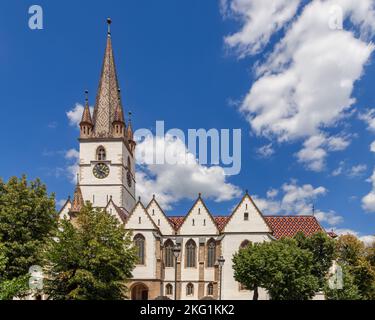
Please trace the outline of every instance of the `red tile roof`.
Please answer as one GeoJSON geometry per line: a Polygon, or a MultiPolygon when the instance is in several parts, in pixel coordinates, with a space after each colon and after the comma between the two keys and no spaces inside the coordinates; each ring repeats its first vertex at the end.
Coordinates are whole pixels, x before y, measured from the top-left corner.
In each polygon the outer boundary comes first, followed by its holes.
{"type": "Polygon", "coordinates": [[[220,231],[222,231],[229,220],[230,218],[230,216],[217,216],[215,217],[214,218],[216,223],[219,230],[220,231]]]}
{"type": "Polygon", "coordinates": [[[306,236],[310,236],[320,231],[324,231],[314,216],[264,216],[265,220],[273,231],[273,236],[277,239],[284,237],[291,237],[295,236],[299,232],[303,232],[306,236]]]}
{"type": "MultiPolygon", "coordinates": [[[[315,216],[263,216],[266,222],[273,231],[273,236],[277,239],[284,237],[291,237],[295,236],[299,232],[303,232],[306,236],[310,236],[320,231],[324,231],[317,220],[315,216]]],[[[219,230],[222,231],[229,220],[231,216],[215,216],[214,219],[219,230]]],[[[182,225],[185,217],[181,216],[177,216],[173,217],[169,217],[176,230],[182,225]]],[[[329,232],[328,235],[334,238],[334,235],[329,232]]]]}
{"type": "Polygon", "coordinates": [[[172,217],[168,217],[171,222],[174,226],[175,230],[179,229],[179,228],[182,224],[185,218],[186,217],[180,216],[174,216],[172,217]]]}

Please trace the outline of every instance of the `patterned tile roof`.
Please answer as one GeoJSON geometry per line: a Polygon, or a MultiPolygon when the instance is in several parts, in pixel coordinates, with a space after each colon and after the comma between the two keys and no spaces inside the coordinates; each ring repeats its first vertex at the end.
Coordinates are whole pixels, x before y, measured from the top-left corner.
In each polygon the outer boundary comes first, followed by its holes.
{"type": "Polygon", "coordinates": [[[215,217],[214,217],[216,224],[220,232],[221,231],[222,231],[229,220],[230,218],[230,216],[217,216],[215,217]]]}
{"type": "MultiPolygon", "coordinates": [[[[273,236],[277,239],[284,237],[291,237],[295,236],[299,232],[303,232],[306,236],[310,236],[316,233],[324,230],[314,216],[264,216],[265,220],[272,230],[273,232],[273,236]]],[[[222,231],[229,220],[231,216],[215,216],[214,219],[219,230],[222,231]]],[[[184,216],[177,216],[173,217],[169,217],[176,230],[181,226],[184,220],[184,216]]],[[[327,233],[332,237],[331,232],[327,233]]]]}
{"type": "Polygon", "coordinates": [[[116,70],[112,45],[111,35],[108,32],[107,42],[103,64],[97,96],[93,115],[94,131],[94,137],[103,138],[112,137],[112,125],[117,109],[117,118],[119,119],[123,118],[123,112],[121,104],[119,85],[116,70]]]}
{"type": "Polygon", "coordinates": [[[84,206],[84,202],[80,186],[77,184],[74,194],[73,200],[72,203],[71,212],[76,213],[80,212],[83,206],[84,206]]]}
{"type": "Polygon", "coordinates": [[[172,217],[168,217],[171,222],[173,225],[175,229],[175,230],[179,229],[179,227],[183,224],[185,217],[183,216],[174,216],[172,217]]]}
{"type": "Polygon", "coordinates": [[[299,232],[303,232],[306,236],[310,236],[320,231],[324,231],[314,216],[264,216],[265,220],[273,231],[273,236],[277,239],[284,237],[291,237],[295,236],[299,232]]]}

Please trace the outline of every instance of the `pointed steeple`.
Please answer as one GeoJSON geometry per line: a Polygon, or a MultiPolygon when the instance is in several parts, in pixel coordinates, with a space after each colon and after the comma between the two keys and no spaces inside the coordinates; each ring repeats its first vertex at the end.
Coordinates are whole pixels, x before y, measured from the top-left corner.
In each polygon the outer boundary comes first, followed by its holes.
{"type": "Polygon", "coordinates": [[[89,104],[88,97],[88,92],[86,89],[85,94],[86,94],[85,105],[80,124],[81,134],[81,138],[87,138],[91,137],[93,125],[89,104]]]}
{"type": "Polygon", "coordinates": [[[79,183],[79,178],[77,173],[77,183],[73,198],[72,205],[70,212],[73,213],[79,213],[83,207],[84,206],[84,202],[83,197],[79,183]]]}
{"type": "Polygon", "coordinates": [[[94,129],[93,136],[99,138],[105,138],[112,137],[113,135],[112,125],[116,115],[123,114],[119,89],[119,85],[116,70],[112,45],[111,33],[110,29],[111,21],[110,19],[107,20],[108,26],[108,31],[107,42],[102,69],[99,86],[96,99],[93,118],[94,129]]]}

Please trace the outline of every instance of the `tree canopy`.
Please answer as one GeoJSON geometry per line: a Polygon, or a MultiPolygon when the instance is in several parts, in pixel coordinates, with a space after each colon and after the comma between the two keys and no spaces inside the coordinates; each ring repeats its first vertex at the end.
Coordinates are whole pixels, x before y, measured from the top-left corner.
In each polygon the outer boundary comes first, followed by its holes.
{"type": "Polygon", "coordinates": [[[0,299],[11,299],[16,295],[20,295],[28,289],[27,282],[27,277],[29,268],[34,265],[41,265],[42,259],[39,253],[46,240],[51,234],[55,227],[57,222],[57,215],[55,209],[55,204],[54,195],[48,195],[46,186],[38,179],[34,181],[28,182],[25,176],[19,178],[13,177],[6,184],[0,179],[0,299]]]}
{"type": "Polygon", "coordinates": [[[312,298],[315,294],[319,286],[317,277],[313,273],[313,254],[307,250],[299,248],[297,240],[291,239],[282,239],[277,241],[267,242],[252,244],[242,249],[234,255],[233,260],[234,275],[236,280],[245,285],[248,289],[253,290],[258,287],[266,289],[270,295],[271,299],[278,300],[304,300],[312,298]]]}
{"type": "Polygon", "coordinates": [[[137,259],[135,248],[133,247],[130,235],[118,221],[115,217],[111,216],[103,210],[93,209],[91,205],[87,204],[78,215],[75,221],[64,220],[60,222],[59,227],[54,237],[48,242],[45,252],[45,263],[48,275],[44,290],[50,299],[61,300],[114,300],[126,298],[126,280],[132,277],[132,272],[137,259]]]}

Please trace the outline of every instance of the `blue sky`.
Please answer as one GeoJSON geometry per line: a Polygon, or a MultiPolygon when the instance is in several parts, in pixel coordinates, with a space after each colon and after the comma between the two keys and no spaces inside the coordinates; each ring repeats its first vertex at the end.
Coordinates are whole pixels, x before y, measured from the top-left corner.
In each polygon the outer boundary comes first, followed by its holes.
{"type": "MultiPolygon", "coordinates": [[[[7,155],[1,159],[0,176],[4,178],[25,173],[31,178],[40,177],[56,195],[58,200],[64,200],[73,190],[68,168],[74,163],[66,157],[67,151],[78,147],[78,129],[70,124],[66,114],[78,103],[83,103],[85,88],[90,91],[90,104],[94,102],[104,50],[106,33],[105,19],[109,16],[113,19],[112,33],[117,68],[126,111],[132,110],[134,127],[139,128],[154,128],[156,120],[164,120],[167,128],[179,128],[185,131],[191,128],[217,128],[242,129],[242,169],[239,175],[223,178],[223,186],[236,188],[232,200],[222,201],[214,196],[208,197],[207,205],[214,214],[227,214],[239,200],[238,191],[248,190],[258,201],[265,214],[289,214],[312,213],[313,202],[323,226],[343,232],[348,229],[362,236],[374,234],[375,216],[373,198],[369,197],[365,207],[363,198],[374,193],[375,187],[369,179],[373,175],[375,153],[370,151],[370,145],[375,139],[375,131],[370,129],[375,116],[371,111],[375,106],[373,85],[375,78],[374,55],[370,46],[375,29],[372,21],[361,20],[363,12],[353,9],[349,0],[342,0],[345,14],[345,30],[338,31],[336,48],[341,49],[339,69],[329,72],[337,52],[329,47],[318,50],[328,35],[317,28],[306,33],[304,48],[292,37],[293,24],[304,25],[304,13],[316,14],[322,8],[309,1],[292,0],[282,9],[291,14],[289,18],[281,18],[270,9],[266,13],[260,4],[250,7],[243,1],[157,1],[37,1],[44,11],[44,30],[28,29],[28,9],[35,2],[6,0],[0,3],[0,76],[3,149],[7,155]],[[274,115],[279,110],[289,111],[290,103],[299,110],[298,123],[307,123],[301,127],[293,125],[282,115],[274,115]],[[332,95],[332,85],[338,78],[343,92],[332,95]],[[289,96],[274,94],[276,86],[289,90],[289,96]],[[287,60],[283,66],[275,67],[273,57],[287,60]],[[315,83],[317,95],[311,95],[311,88],[315,83]],[[302,98],[295,94],[299,90],[307,94],[302,98]],[[272,75],[278,75],[276,83],[271,81],[272,75]],[[310,101],[317,103],[313,110],[309,105],[310,101]],[[279,26],[274,30],[268,30],[270,25],[279,26]],[[278,123],[285,123],[281,132],[278,123]],[[357,101],[347,103],[350,98],[357,101]],[[318,124],[312,124],[317,117],[318,124]]],[[[176,202],[169,203],[172,214],[186,214],[193,201],[178,194],[176,202]]],[[[371,6],[373,1],[363,0],[371,6]]]]}

